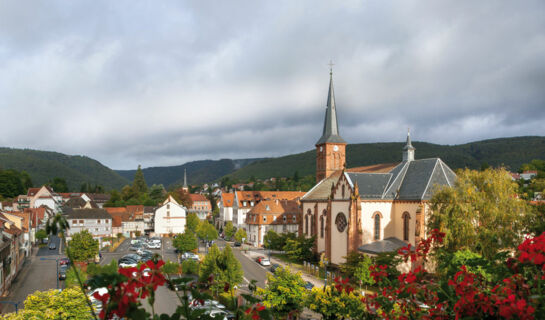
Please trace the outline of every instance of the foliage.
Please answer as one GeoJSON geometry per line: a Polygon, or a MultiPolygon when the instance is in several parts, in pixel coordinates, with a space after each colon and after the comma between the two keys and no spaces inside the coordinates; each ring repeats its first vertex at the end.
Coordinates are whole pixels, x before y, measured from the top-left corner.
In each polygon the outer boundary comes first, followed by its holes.
{"type": "Polygon", "coordinates": [[[164,265],[161,268],[161,272],[163,272],[165,274],[179,274],[181,270],[181,267],[179,263],[168,261],[166,261],[164,265]]]}
{"type": "Polygon", "coordinates": [[[69,189],[66,181],[64,178],[54,177],[53,179],[48,182],[48,185],[56,192],[62,193],[69,192],[69,189]]]}
{"type": "Polygon", "coordinates": [[[198,228],[201,222],[197,215],[194,213],[189,213],[186,218],[186,224],[185,229],[186,231],[190,231],[194,233],[197,233],[198,228]]]}
{"type": "Polygon", "coordinates": [[[260,288],[257,289],[257,293],[263,300],[265,307],[272,309],[273,314],[279,317],[285,317],[289,314],[294,315],[298,314],[303,310],[306,296],[307,294],[307,290],[304,286],[305,282],[302,278],[300,273],[292,273],[289,267],[285,268],[279,267],[274,274],[267,274],[267,284],[264,289],[260,288]]]}
{"type": "Polygon", "coordinates": [[[345,262],[341,263],[339,266],[340,271],[346,276],[353,279],[357,268],[358,268],[360,262],[365,261],[366,257],[366,256],[361,254],[356,251],[352,251],[346,255],[344,258],[345,262]]]}
{"type": "Polygon", "coordinates": [[[364,287],[370,286],[375,284],[374,280],[371,276],[371,274],[369,268],[372,264],[372,260],[369,256],[365,255],[363,255],[363,260],[358,263],[354,271],[353,276],[353,277],[358,280],[361,289],[362,284],[364,287]]]}
{"type": "Polygon", "coordinates": [[[163,185],[162,184],[156,185],[158,184],[154,184],[150,187],[149,191],[149,195],[150,199],[156,203],[158,203],[165,199],[165,197],[167,193],[163,185]]]}
{"type": "Polygon", "coordinates": [[[521,240],[524,220],[530,210],[524,201],[515,197],[517,187],[504,169],[490,169],[480,172],[466,169],[458,172],[456,183],[453,187],[445,186],[436,190],[430,202],[432,213],[428,225],[428,230],[437,229],[447,232],[444,250],[451,252],[467,248],[489,259],[501,250],[514,248],[521,240]]]}
{"type": "Polygon", "coordinates": [[[247,239],[247,235],[246,231],[242,228],[239,228],[235,234],[235,240],[240,243],[244,242],[243,241],[243,239],[247,239]]]}
{"type": "Polygon", "coordinates": [[[148,189],[142,170],[140,165],[139,164],[133,180],[132,189],[137,193],[147,193],[148,189]]]}
{"type": "Polygon", "coordinates": [[[83,230],[79,232],[72,235],[72,239],[68,243],[68,245],[72,255],[72,258],[76,261],[85,262],[93,259],[99,252],[99,244],[97,239],[96,241],[88,230],[83,230]]]}
{"type": "Polygon", "coordinates": [[[232,221],[228,221],[225,226],[224,231],[225,237],[226,239],[230,239],[234,236],[235,232],[235,228],[233,225],[232,221]]]}
{"type": "Polygon", "coordinates": [[[324,288],[313,288],[307,295],[305,303],[308,308],[313,311],[320,314],[324,320],[349,319],[364,319],[367,313],[364,305],[361,301],[361,296],[352,290],[352,288],[346,285],[345,279],[336,278],[333,284],[324,288]]]}
{"type": "Polygon", "coordinates": [[[485,259],[480,255],[467,249],[457,251],[452,254],[450,253],[444,252],[437,258],[438,266],[438,270],[444,277],[452,278],[460,269],[463,265],[470,272],[479,276],[488,281],[492,281],[495,279],[495,275],[503,275],[504,272],[499,272],[499,268],[495,266],[494,259],[493,261],[485,259]]]}
{"type": "Polygon", "coordinates": [[[190,196],[190,193],[185,191],[183,188],[179,188],[167,194],[171,195],[178,203],[186,208],[190,208],[193,204],[193,202],[190,196]]]}
{"type": "Polygon", "coordinates": [[[88,182],[86,182],[82,184],[79,191],[83,193],[103,193],[105,192],[105,188],[103,186],[96,184],[94,185],[88,182]]]}
{"type": "Polygon", "coordinates": [[[538,235],[545,232],[545,203],[537,203],[539,204],[532,205],[531,208],[532,209],[526,217],[525,226],[525,233],[532,235],[538,235]]]}
{"type": "Polygon", "coordinates": [[[201,264],[199,272],[199,277],[202,282],[212,276],[217,284],[212,288],[214,292],[220,292],[227,283],[232,289],[243,281],[243,272],[241,264],[235,257],[230,246],[228,244],[221,252],[219,249],[215,243],[209,250],[208,254],[205,257],[201,264]]]}
{"type": "Polygon", "coordinates": [[[86,303],[86,299],[80,288],[67,288],[61,291],[56,290],[42,291],[37,291],[32,294],[28,295],[24,303],[24,309],[15,314],[14,313],[3,316],[2,319],[17,320],[36,319],[53,320],[62,319],[87,320],[91,317],[90,313],[83,310],[89,310],[86,303]]]}
{"type": "Polygon", "coordinates": [[[186,260],[182,262],[181,267],[183,273],[186,274],[190,275],[191,274],[198,275],[199,273],[199,262],[196,261],[191,259],[186,259],[186,260]]]}
{"type": "Polygon", "coordinates": [[[308,238],[301,236],[295,239],[287,239],[284,248],[283,248],[285,252],[289,259],[300,262],[305,261],[314,261],[315,259],[313,248],[315,240],[315,237],[308,238]]]}
{"type": "Polygon", "coordinates": [[[215,240],[218,238],[218,233],[215,227],[207,221],[202,221],[199,225],[197,229],[197,234],[200,239],[215,240]]]}
{"type": "Polygon", "coordinates": [[[185,252],[192,252],[198,249],[198,242],[196,236],[193,232],[186,230],[184,233],[176,235],[173,241],[173,245],[178,251],[182,253],[185,252]]]}
{"type": "MultiPolygon", "coordinates": [[[[79,285],[78,276],[82,279],[86,279],[88,275],[88,273],[82,270],[79,266],[74,266],[76,267],[71,267],[66,271],[65,287],[78,287],[79,285]],[[78,275],[75,275],[77,271],[78,275]]],[[[90,264],[89,266],[94,266],[94,264],[90,264]]]]}
{"type": "Polygon", "coordinates": [[[0,170],[0,198],[14,198],[21,194],[27,194],[28,185],[32,186],[32,181],[31,183],[30,176],[25,172],[19,172],[15,170],[0,170]]]}
{"type": "Polygon", "coordinates": [[[43,239],[47,238],[47,232],[43,229],[41,229],[37,231],[35,235],[36,239],[40,241],[41,243],[43,239]]]}
{"type": "Polygon", "coordinates": [[[88,265],[87,268],[86,272],[90,277],[106,274],[112,274],[116,273],[118,269],[118,265],[116,260],[114,258],[109,264],[105,265],[94,264],[94,263],[88,265]]]}

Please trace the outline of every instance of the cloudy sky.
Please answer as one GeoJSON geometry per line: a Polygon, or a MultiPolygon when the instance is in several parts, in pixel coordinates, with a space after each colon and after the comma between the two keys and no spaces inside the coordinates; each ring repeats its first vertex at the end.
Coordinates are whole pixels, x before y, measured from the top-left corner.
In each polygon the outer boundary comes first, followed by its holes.
{"type": "Polygon", "coordinates": [[[328,61],[334,60],[334,81],[341,135],[350,143],[389,141],[403,141],[409,126],[414,140],[445,144],[456,144],[489,138],[526,135],[545,135],[545,1],[529,1],[300,1],[92,1],[0,1],[0,109],[2,120],[0,146],[46,150],[90,156],[115,169],[181,164],[190,160],[275,156],[311,150],[321,134],[329,78],[328,61]]]}

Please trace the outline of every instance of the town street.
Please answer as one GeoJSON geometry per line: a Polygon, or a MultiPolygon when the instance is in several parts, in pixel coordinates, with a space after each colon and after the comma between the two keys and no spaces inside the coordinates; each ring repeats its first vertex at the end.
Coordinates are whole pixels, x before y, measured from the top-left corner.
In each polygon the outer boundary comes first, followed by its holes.
{"type": "MultiPolygon", "coordinates": [[[[57,269],[55,260],[64,256],[59,255],[60,247],[60,239],[57,237],[52,237],[51,241],[56,243],[56,250],[49,250],[48,246],[39,249],[35,256],[31,256],[13,282],[8,296],[0,299],[0,301],[9,301],[19,303],[19,309],[23,309],[23,303],[27,296],[37,291],[42,291],[57,288],[57,269]],[[50,260],[41,260],[43,259],[52,259],[50,260]]],[[[1,309],[3,313],[15,312],[14,305],[2,303],[1,309]]],[[[63,282],[59,280],[59,285],[62,289],[63,282]]]]}

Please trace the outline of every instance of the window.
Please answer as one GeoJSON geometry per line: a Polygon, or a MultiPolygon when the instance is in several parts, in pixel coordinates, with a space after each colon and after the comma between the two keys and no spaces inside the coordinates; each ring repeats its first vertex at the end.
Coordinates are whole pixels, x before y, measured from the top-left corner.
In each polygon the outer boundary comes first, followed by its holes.
{"type": "Polygon", "coordinates": [[[292,220],[295,224],[296,220],[296,215],[293,215],[292,218],[292,220]]]}
{"type": "Polygon", "coordinates": [[[267,218],[265,215],[263,218],[263,222],[267,222],[267,218]]]}
{"type": "Polygon", "coordinates": [[[283,219],[284,224],[287,220],[287,218],[284,214],[283,219]]]}
{"type": "Polygon", "coordinates": [[[381,218],[380,213],[376,212],[374,216],[374,239],[376,240],[380,240],[380,233],[381,225],[380,227],[381,222],[380,220],[381,218]]]}
{"type": "Polygon", "coordinates": [[[347,226],[347,221],[345,216],[344,213],[340,212],[339,212],[336,217],[335,221],[338,231],[342,233],[346,228],[347,226]]]}
{"type": "Polygon", "coordinates": [[[311,234],[312,236],[315,235],[316,231],[315,233],[315,218],[312,214],[310,217],[312,218],[310,218],[311,222],[310,221],[311,225],[311,234]]]}
{"type": "Polygon", "coordinates": [[[171,211],[167,210],[167,217],[170,217],[170,212],[171,211]]]}
{"type": "Polygon", "coordinates": [[[99,229],[97,228],[95,228],[95,232],[98,232],[99,229]]]}
{"type": "Polygon", "coordinates": [[[84,220],[79,220],[79,223],[83,225],[84,224],[84,220]]]}
{"type": "Polygon", "coordinates": [[[309,235],[308,234],[308,226],[309,220],[308,222],[309,218],[308,220],[309,215],[306,215],[305,218],[305,234],[309,235]]]}
{"type": "Polygon", "coordinates": [[[325,223],[324,224],[325,220],[324,222],[325,217],[325,209],[324,211],[324,215],[323,213],[320,217],[320,237],[323,238],[324,238],[325,223]]]}
{"type": "Polygon", "coordinates": [[[170,209],[170,204],[167,204],[167,210],[170,209]]]}
{"type": "Polygon", "coordinates": [[[275,216],[273,216],[273,221],[276,221],[277,217],[275,216]]]}
{"type": "Polygon", "coordinates": [[[404,212],[402,216],[403,222],[403,240],[405,241],[409,241],[409,225],[410,215],[408,212],[404,212]]]}
{"type": "Polygon", "coordinates": [[[100,224],[101,222],[100,218],[98,221],[97,219],[97,223],[100,224]]]}
{"type": "Polygon", "coordinates": [[[73,220],[72,223],[73,225],[77,225],[77,220],[73,220]]]}
{"type": "Polygon", "coordinates": [[[343,183],[342,188],[342,197],[344,200],[345,196],[345,186],[343,183]]]}

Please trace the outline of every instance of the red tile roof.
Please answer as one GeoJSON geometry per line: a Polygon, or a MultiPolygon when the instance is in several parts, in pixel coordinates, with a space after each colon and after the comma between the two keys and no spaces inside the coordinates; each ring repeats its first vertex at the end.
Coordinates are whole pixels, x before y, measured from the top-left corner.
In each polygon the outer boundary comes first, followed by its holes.
{"type": "Polygon", "coordinates": [[[234,203],[235,194],[233,193],[222,193],[222,198],[223,206],[226,207],[232,207],[234,203]]]}
{"type": "Polygon", "coordinates": [[[243,201],[250,202],[254,201],[254,205],[258,202],[264,200],[294,200],[301,197],[305,195],[305,192],[287,191],[235,191],[239,202],[239,207],[251,207],[250,203],[245,206],[243,205],[243,201]]]}
{"type": "Polygon", "coordinates": [[[208,201],[208,200],[204,195],[200,194],[189,194],[190,197],[193,202],[198,201],[208,201]]]}
{"type": "Polygon", "coordinates": [[[247,214],[246,223],[249,224],[299,224],[301,209],[298,202],[294,200],[263,200],[254,206],[247,214]],[[263,217],[267,217],[267,221],[263,221],[263,217]],[[296,218],[296,222],[293,222],[294,215],[296,218]],[[282,219],[286,215],[286,222],[282,219]],[[255,223],[253,217],[256,216],[255,223]],[[276,220],[273,218],[276,217],[276,220]]]}

